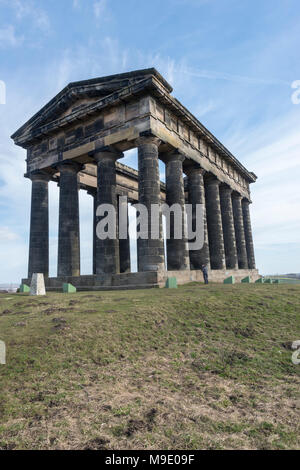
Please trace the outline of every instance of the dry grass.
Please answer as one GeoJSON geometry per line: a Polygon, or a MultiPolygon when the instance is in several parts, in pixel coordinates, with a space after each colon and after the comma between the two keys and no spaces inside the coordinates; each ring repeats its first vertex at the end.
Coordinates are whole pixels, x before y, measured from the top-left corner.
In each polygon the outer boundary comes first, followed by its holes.
{"type": "Polygon", "coordinates": [[[5,449],[300,449],[299,427],[300,367],[292,364],[290,345],[293,340],[300,339],[300,286],[276,285],[236,285],[232,286],[191,284],[175,290],[156,290],[66,294],[50,294],[44,298],[34,298],[24,295],[0,295],[0,339],[6,341],[8,354],[6,366],[0,366],[0,448],[5,449]]]}

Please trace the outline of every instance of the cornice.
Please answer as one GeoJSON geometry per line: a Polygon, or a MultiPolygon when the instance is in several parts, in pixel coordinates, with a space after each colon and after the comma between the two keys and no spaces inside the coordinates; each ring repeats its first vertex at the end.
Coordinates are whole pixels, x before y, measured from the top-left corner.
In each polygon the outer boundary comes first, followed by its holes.
{"type": "Polygon", "coordinates": [[[26,148],[34,142],[39,140],[44,136],[51,136],[59,129],[65,128],[77,122],[83,121],[97,113],[101,112],[102,110],[123,102],[128,102],[134,99],[138,96],[147,92],[159,101],[181,119],[186,124],[201,138],[211,145],[223,157],[242,173],[248,182],[252,183],[256,181],[257,177],[253,172],[249,172],[235,156],[194,116],[175,98],[169,94],[173,90],[159,73],[154,69],[145,69],[147,70],[112,76],[111,80],[123,77],[133,77],[144,72],[152,75],[133,84],[129,85],[110,94],[91,104],[84,105],[77,110],[65,116],[56,119],[43,125],[38,126],[38,123],[43,121],[43,115],[46,107],[57,105],[68,93],[75,103],[82,87],[92,87],[101,80],[106,80],[111,77],[103,77],[103,79],[95,79],[84,81],[71,83],[43,108],[16,132],[12,136],[16,144],[22,147],[26,148]]]}

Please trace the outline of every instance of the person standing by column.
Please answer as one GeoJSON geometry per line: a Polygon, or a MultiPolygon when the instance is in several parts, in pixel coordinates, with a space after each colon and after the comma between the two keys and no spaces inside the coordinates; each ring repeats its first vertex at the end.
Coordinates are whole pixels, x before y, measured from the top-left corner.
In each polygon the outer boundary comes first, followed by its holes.
{"type": "Polygon", "coordinates": [[[204,283],[207,284],[208,284],[208,270],[207,265],[203,264],[201,267],[201,268],[203,275],[204,283]]]}

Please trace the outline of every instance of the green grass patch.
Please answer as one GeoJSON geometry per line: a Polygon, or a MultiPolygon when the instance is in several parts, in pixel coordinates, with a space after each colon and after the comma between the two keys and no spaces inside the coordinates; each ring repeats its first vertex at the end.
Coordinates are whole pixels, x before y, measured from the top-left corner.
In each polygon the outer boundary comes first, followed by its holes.
{"type": "Polygon", "coordinates": [[[300,285],[263,285],[245,284],[225,285],[193,283],[173,290],[162,289],[148,290],[64,294],[52,293],[42,298],[33,298],[26,294],[0,295],[0,339],[6,342],[8,363],[0,367],[0,449],[86,449],[127,449],[150,448],[162,449],[229,448],[270,448],[274,449],[299,448],[299,399],[300,367],[291,363],[291,342],[300,338],[300,285]]]}

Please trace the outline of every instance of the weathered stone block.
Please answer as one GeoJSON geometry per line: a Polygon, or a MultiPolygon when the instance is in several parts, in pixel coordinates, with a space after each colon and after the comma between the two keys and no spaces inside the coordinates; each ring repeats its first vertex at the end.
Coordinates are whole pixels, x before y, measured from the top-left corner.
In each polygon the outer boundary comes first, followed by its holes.
{"type": "Polygon", "coordinates": [[[235,279],[234,276],[229,276],[228,278],[224,279],[224,284],[233,284],[235,283],[235,279]]]}
{"type": "Polygon", "coordinates": [[[4,365],[5,363],[6,365],[6,346],[4,342],[0,340],[0,364],[4,365]]]}
{"type": "Polygon", "coordinates": [[[66,293],[75,293],[77,291],[76,287],[69,283],[63,283],[63,292],[66,293]]]}
{"type": "Polygon", "coordinates": [[[244,278],[241,280],[241,283],[250,283],[251,281],[251,280],[250,276],[248,276],[244,278]]]}
{"type": "Polygon", "coordinates": [[[177,288],[177,281],[176,277],[170,277],[168,278],[167,278],[165,286],[167,288],[177,288]]]}
{"type": "Polygon", "coordinates": [[[30,295],[46,295],[45,284],[44,279],[44,275],[41,273],[33,273],[31,282],[30,291],[30,295]]]}
{"type": "Polygon", "coordinates": [[[30,292],[30,288],[29,286],[25,284],[21,284],[19,290],[20,293],[23,293],[30,292]]]}

